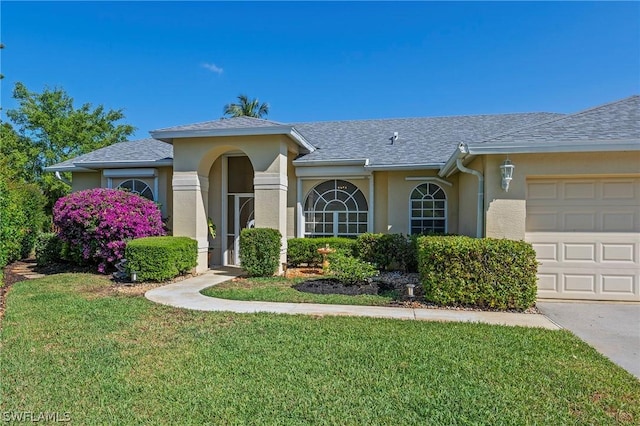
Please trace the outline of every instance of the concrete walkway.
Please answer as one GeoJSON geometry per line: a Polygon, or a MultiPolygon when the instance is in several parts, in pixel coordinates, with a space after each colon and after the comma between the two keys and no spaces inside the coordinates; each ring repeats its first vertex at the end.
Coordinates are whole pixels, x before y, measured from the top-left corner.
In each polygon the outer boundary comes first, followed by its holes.
{"type": "Polygon", "coordinates": [[[432,321],[474,322],[491,324],[517,326],[536,327],[556,330],[561,328],[543,315],[494,312],[464,311],[433,309],[421,309],[368,306],[336,305],[303,303],[286,303],[230,300],[210,297],[199,294],[202,289],[224,282],[237,276],[242,272],[235,268],[221,268],[189,279],[147,291],[145,295],[149,300],[162,304],[180,308],[205,311],[227,311],[239,313],[252,313],[263,312],[285,314],[297,314],[316,315],[355,316],[432,321]]]}
{"type": "Polygon", "coordinates": [[[614,302],[587,302],[573,301],[569,302],[555,301],[539,301],[537,305],[540,311],[562,327],[569,330],[614,362],[640,379],[640,304],[636,303],[614,302]]]}

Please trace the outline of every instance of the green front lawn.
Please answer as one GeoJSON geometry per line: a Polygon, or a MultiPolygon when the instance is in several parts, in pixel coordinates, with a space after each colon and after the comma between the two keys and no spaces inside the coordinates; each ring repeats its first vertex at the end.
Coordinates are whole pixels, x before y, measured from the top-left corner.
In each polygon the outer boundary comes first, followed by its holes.
{"type": "Polygon", "coordinates": [[[204,289],[201,293],[205,295],[218,298],[235,300],[281,302],[356,305],[363,305],[376,306],[387,305],[392,301],[391,297],[375,295],[359,295],[355,296],[335,294],[314,294],[299,291],[291,287],[307,278],[286,279],[282,277],[270,277],[268,278],[243,278],[223,283],[204,289]]]}
{"type": "Polygon", "coordinates": [[[0,414],[20,412],[68,412],[73,424],[337,424],[341,425],[470,424],[637,424],[640,419],[640,382],[568,332],[462,323],[444,323],[356,318],[194,312],[157,305],[139,296],[114,295],[104,291],[110,284],[106,278],[85,274],[65,274],[15,284],[11,290],[0,334],[0,414]]]}

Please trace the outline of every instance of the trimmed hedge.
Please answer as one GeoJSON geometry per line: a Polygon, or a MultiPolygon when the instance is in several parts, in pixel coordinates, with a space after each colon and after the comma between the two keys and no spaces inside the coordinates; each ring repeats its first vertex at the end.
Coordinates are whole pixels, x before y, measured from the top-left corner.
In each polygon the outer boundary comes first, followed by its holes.
{"type": "Polygon", "coordinates": [[[164,281],[188,272],[197,265],[197,242],[191,238],[183,237],[163,236],[165,237],[148,237],[131,240],[126,244],[125,253],[127,272],[135,271],[139,281],[164,281]]]}
{"type": "Polygon", "coordinates": [[[467,305],[504,310],[509,309],[524,310],[535,305],[537,290],[537,263],[534,250],[529,243],[504,239],[479,239],[461,236],[425,236],[418,239],[419,270],[426,300],[441,305],[467,305]]]}
{"type": "Polygon", "coordinates": [[[46,200],[36,185],[19,182],[10,182],[7,177],[0,173],[0,270],[9,263],[28,256],[34,248],[36,237],[41,231],[46,221],[46,216],[44,210],[46,200]]]}
{"type": "Polygon", "coordinates": [[[52,263],[59,262],[62,258],[63,243],[56,233],[44,233],[39,235],[36,240],[35,249],[36,261],[38,266],[43,266],[52,263]]]}
{"type": "Polygon", "coordinates": [[[304,264],[311,266],[319,266],[322,262],[322,256],[317,250],[324,247],[328,244],[330,248],[346,251],[352,255],[356,243],[355,239],[336,237],[326,237],[322,238],[295,238],[287,240],[287,263],[291,266],[295,267],[304,264]]]}
{"type": "Polygon", "coordinates": [[[246,228],[241,231],[240,238],[240,250],[239,255],[242,268],[252,277],[266,277],[274,275],[277,272],[280,260],[280,252],[282,244],[281,239],[281,235],[279,231],[271,228],[246,228]]]}
{"type": "Polygon", "coordinates": [[[376,265],[378,269],[385,270],[401,270],[407,272],[413,272],[417,271],[417,251],[416,244],[417,236],[411,236],[400,234],[365,233],[358,236],[355,245],[355,254],[362,260],[376,265]]]}
{"type": "Polygon", "coordinates": [[[328,256],[329,264],[329,272],[331,276],[337,279],[342,283],[346,285],[356,285],[361,283],[378,274],[377,268],[371,264],[349,255],[340,249],[328,256]]]}

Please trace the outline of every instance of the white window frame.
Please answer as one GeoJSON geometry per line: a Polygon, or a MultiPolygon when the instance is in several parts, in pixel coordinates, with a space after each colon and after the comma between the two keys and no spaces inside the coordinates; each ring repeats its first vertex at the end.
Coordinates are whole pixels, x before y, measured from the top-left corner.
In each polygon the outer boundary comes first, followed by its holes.
{"type": "MultiPolygon", "coordinates": [[[[448,233],[448,198],[447,193],[441,184],[430,180],[426,180],[413,187],[409,195],[409,200],[408,204],[409,210],[409,214],[408,235],[414,235],[412,223],[413,220],[444,220],[444,228],[443,233],[448,233]],[[424,200],[424,196],[420,199],[416,199],[412,198],[415,191],[422,185],[426,185],[429,189],[431,184],[439,189],[444,195],[444,199],[443,218],[437,218],[433,217],[431,218],[422,216],[418,217],[413,217],[413,201],[424,200]]],[[[432,192],[428,192],[424,195],[434,196],[432,192]]],[[[425,211],[422,207],[420,211],[425,211]]],[[[432,211],[436,211],[435,207],[432,211]]]]}
{"type": "MultiPolygon", "coordinates": [[[[366,214],[366,221],[360,223],[359,216],[355,224],[357,228],[362,224],[366,224],[366,232],[371,232],[372,220],[371,204],[367,199],[363,191],[356,185],[348,179],[340,178],[329,178],[317,184],[307,193],[301,206],[302,219],[301,224],[301,233],[303,237],[310,238],[317,236],[329,237],[334,236],[342,236],[361,235],[358,229],[355,234],[349,233],[348,227],[346,233],[340,233],[338,217],[339,213],[349,214],[353,213],[358,215],[362,214],[366,214]],[[305,218],[307,213],[311,212],[315,213],[328,214],[325,210],[320,211],[316,210],[306,210],[307,201],[312,192],[319,186],[331,182],[337,183],[339,181],[344,181],[356,189],[349,196],[356,204],[357,210],[333,211],[333,235],[316,234],[315,232],[306,232],[306,222],[305,218]],[[358,191],[361,194],[366,206],[360,206],[354,196],[358,191]],[[361,207],[366,207],[362,211],[361,207]]],[[[347,220],[347,224],[351,223],[347,220]]]]}
{"type": "Polygon", "coordinates": [[[157,169],[153,168],[138,168],[134,169],[107,169],[103,171],[103,176],[107,178],[107,188],[113,189],[113,178],[123,179],[123,182],[129,180],[136,180],[136,178],[153,178],[153,188],[151,188],[154,202],[158,201],[159,186],[158,173],[157,169]]]}

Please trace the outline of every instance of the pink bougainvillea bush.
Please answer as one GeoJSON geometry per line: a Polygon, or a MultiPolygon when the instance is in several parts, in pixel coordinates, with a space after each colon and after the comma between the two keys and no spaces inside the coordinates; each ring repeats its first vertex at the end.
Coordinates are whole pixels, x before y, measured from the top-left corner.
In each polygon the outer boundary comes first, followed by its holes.
{"type": "Polygon", "coordinates": [[[123,257],[127,241],[136,238],[165,235],[160,210],[154,202],[136,194],[120,190],[100,188],[76,192],[57,200],[53,210],[53,219],[61,240],[67,244],[69,256],[72,260],[88,263],[97,263],[99,272],[104,272],[123,257]]]}

